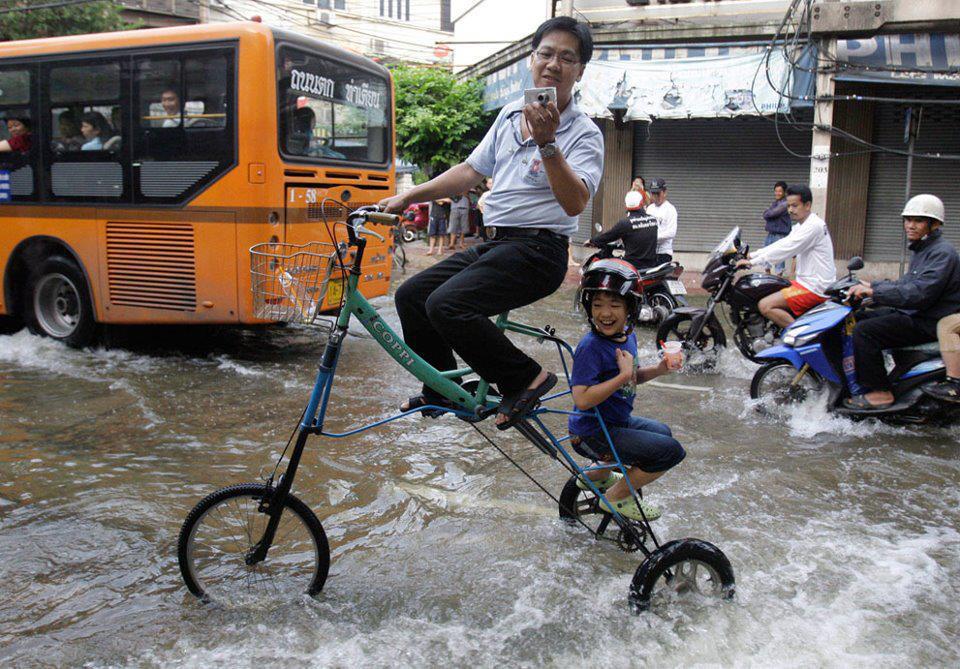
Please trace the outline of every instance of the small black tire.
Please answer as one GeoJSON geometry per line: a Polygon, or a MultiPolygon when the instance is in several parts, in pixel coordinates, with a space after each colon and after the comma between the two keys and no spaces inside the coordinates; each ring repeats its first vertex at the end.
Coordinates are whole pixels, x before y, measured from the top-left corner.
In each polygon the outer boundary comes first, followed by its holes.
{"type": "Polygon", "coordinates": [[[94,317],[93,306],[87,282],[80,268],[71,260],[62,256],[50,256],[38,264],[31,273],[26,284],[23,302],[23,315],[25,323],[31,332],[61,341],[71,347],[80,348],[90,345],[96,340],[97,326],[94,317]]]}
{"type": "MultiPolygon", "coordinates": [[[[231,486],[215,491],[202,500],[190,511],[181,528],[178,539],[178,561],[182,578],[189,591],[203,601],[229,602],[248,593],[232,592],[244,588],[261,587],[266,580],[277,580],[266,568],[279,572],[278,566],[286,572],[293,572],[295,558],[300,561],[302,573],[290,579],[289,596],[305,593],[313,597],[322,590],[329,571],[330,553],[328,541],[320,521],[306,504],[292,494],[288,494],[275,540],[259,573],[260,565],[247,566],[243,558],[256,545],[269,516],[258,509],[260,502],[275,491],[263,483],[250,483],[231,486]],[[301,533],[300,543],[307,539],[313,544],[303,546],[311,555],[296,555],[271,561],[283,547],[280,542],[290,537],[290,532],[299,529],[285,524],[285,517],[299,520],[301,533]],[[217,541],[225,541],[222,555],[224,584],[216,583],[209,575],[208,565],[200,565],[198,561],[198,546],[212,554],[218,550],[217,541]],[[204,530],[208,517],[210,527],[220,523],[225,525],[224,530],[204,530]],[[202,528],[204,533],[197,539],[202,528]]],[[[281,591],[280,583],[271,583],[270,597],[281,591]]]]}
{"type": "Polygon", "coordinates": [[[569,524],[576,524],[578,519],[588,513],[598,513],[596,498],[593,494],[583,490],[577,486],[577,476],[571,476],[565,484],[558,499],[559,513],[559,518],[569,524]]]}
{"type": "Polygon", "coordinates": [[[418,233],[416,226],[411,224],[403,225],[402,236],[404,243],[409,243],[414,242],[417,238],[418,233]]]}
{"type": "Polygon", "coordinates": [[[669,542],[650,554],[641,564],[636,571],[630,587],[629,602],[636,613],[648,610],[662,578],[666,586],[678,591],[694,590],[702,595],[730,599],[735,594],[735,579],[732,567],[727,557],[717,546],[700,539],[688,538],[669,542]],[[698,572],[702,564],[707,578],[701,585],[698,572]],[[709,591],[704,591],[708,583],[709,591]]]}

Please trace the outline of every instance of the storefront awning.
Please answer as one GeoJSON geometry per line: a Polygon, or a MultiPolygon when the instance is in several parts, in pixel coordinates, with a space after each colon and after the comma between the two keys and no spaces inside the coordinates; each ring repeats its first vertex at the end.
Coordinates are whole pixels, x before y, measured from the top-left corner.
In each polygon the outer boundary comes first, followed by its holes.
{"type": "MultiPolygon", "coordinates": [[[[796,105],[804,96],[812,97],[813,77],[801,69],[793,70],[779,48],[771,52],[768,61],[765,49],[759,45],[751,46],[680,48],[651,47],[604,50],[587,67],[582,79],[575,88],[581,109],[593,118],[612,118],[611,105],[625,106],[624,120],[649,120],[653,118],[708,118],[781,113],[787,111],[793,98],[796,105]]],[[[526,58],[486,77],[484,96],[485,109],[492,110],[519,98],[523,90],[532,86],[532,79],[526,58]]]]}
{"type": "Polygon", "coordinates": [[[892,34],[863,39],[837,40],[837,58],[840,70],[835,79],[842,81],[870,82],[943,86],[960,86],[960,35],[933,33],[929,34],[892,34]]]}

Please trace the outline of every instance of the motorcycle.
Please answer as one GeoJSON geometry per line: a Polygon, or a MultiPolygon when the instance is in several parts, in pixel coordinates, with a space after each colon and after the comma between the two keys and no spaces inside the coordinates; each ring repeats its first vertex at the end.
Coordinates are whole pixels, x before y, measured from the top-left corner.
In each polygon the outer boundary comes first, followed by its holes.
{"type": "MultiPolygon", "coordinates": [[[[783,344],[769,348],[758,355],[766,363],[753,376],[750,391],[751,398],[762,401],[761,408],[765,410],[801,402],[812,395],[827,390],[827,410],[856,419],[874,417],[893,424],[948,424],[960,417],[960,405],[939,400],[922,393],[922,386],[945,378],[945,369],[937,342],[894,349],[885,352],[885,357],[889,356],[888,373],[895,399],[894,404],[886,409],[851,409],[842,404],[845,398],[865,392],[856,380],[852,335],[857,311],[847,303],[847,291],[860,282],[853,273],[863,267],[862,258],[854,257],[848,265],[848,275],[832,284],[825,291],[830,299],[805,313],[782,332],[783,344]]],[[[869,298],[861,303],[860,308],[869,306],[869,298]]]]}
{"type": "Polygon", "coordinates": [[[657,347],[666,341],[680,341],[689,358],[695,361],[697,356],[691,357],[691,353],[702,353],[702,367],[711,367],[715,362],[720,350],[726,346],[726,335],[716,313],[719,304],[728,306],[730,320],[734,326],[733,339],[738,350],[751,361],[760,362],[759,353],[773,345],[781,330],[775,323],[763,317],[758,308],[761,299],[791,285],[789,281],[777,275],[754,273],[735,278],[737,271],[736,262],[748,257],[749,245],[742,244],[739,237],[740,229],[736,226],[710,254],[702,274],[701,285],[710,295],[704,308],[688,307],[679,308],[659,326],[656,336],[657,347]]]}
{"type": "MultiPolygon", "coordinates": [[[[636,268],[639,275],[638,290],[641,296],[640,301],[638,323],[655,327],[666,319],[677,309],[688,305],[685,296],[687,291],[680,278],[685,268],[677,262],[673,261],[647,268],[636,268]]],[[[617,241],[603,246],[582,264],[581,274],[587,270],[593,261],[609,258],[623,259],[615,253],[622,245],[617,241]]],[[[580,305],[579,290],[576,299],[576,305],[580,305]]]]}

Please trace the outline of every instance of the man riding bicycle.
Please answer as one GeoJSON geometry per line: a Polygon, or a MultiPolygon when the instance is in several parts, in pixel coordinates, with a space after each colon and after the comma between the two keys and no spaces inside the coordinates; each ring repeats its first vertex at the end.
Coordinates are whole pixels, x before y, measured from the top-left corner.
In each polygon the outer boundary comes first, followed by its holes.
{"type": "MultiPolygon", "coordinates": [[[[401,212],[409,202],[434,199],[468,191],[485,176],[493,177],[494,187],[485,203],[484,226],[496,228],[496,239],[462,251],[407,280],[396,292],[396,303],[406,343],[439,371],[456,369],[455,352],[481,377],[497,385],[503,398],[496,421],[500,430],[511,426],[558,381],[512,343],[489,317],[536,302],[559,288],[567,272],[569,236],[578,230],[578,217],[599,185],[603,169],[603,137],[596,125],[578,108],[572,97],[573,86],[581,77],[594,49],[589,27],[569,17],[557,17],[542,23],[533,36],[530,67],[535,87],[555,87],[557,100],[524,105],[522,100],[506,105],[484,138],[466,161],[401,195],[385,199],[380,203],[386,212],[401,212]]],[[[446,401],[426,386],[421,395],[409,399],[403,411],[446,401]]]]}

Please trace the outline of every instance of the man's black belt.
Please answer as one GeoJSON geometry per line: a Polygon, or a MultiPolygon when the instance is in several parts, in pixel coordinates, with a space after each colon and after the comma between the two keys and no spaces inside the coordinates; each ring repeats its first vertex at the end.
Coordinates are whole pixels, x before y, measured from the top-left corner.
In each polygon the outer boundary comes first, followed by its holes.
{"type": "Polygon", "coordinates": [[[515,238],[531,238],[540,237],[554,239],[566,243],[568,242],[568,237],[544,228],[502,226],[493,228],[497,231],[492,238],[497,240],[515,238]]]}

